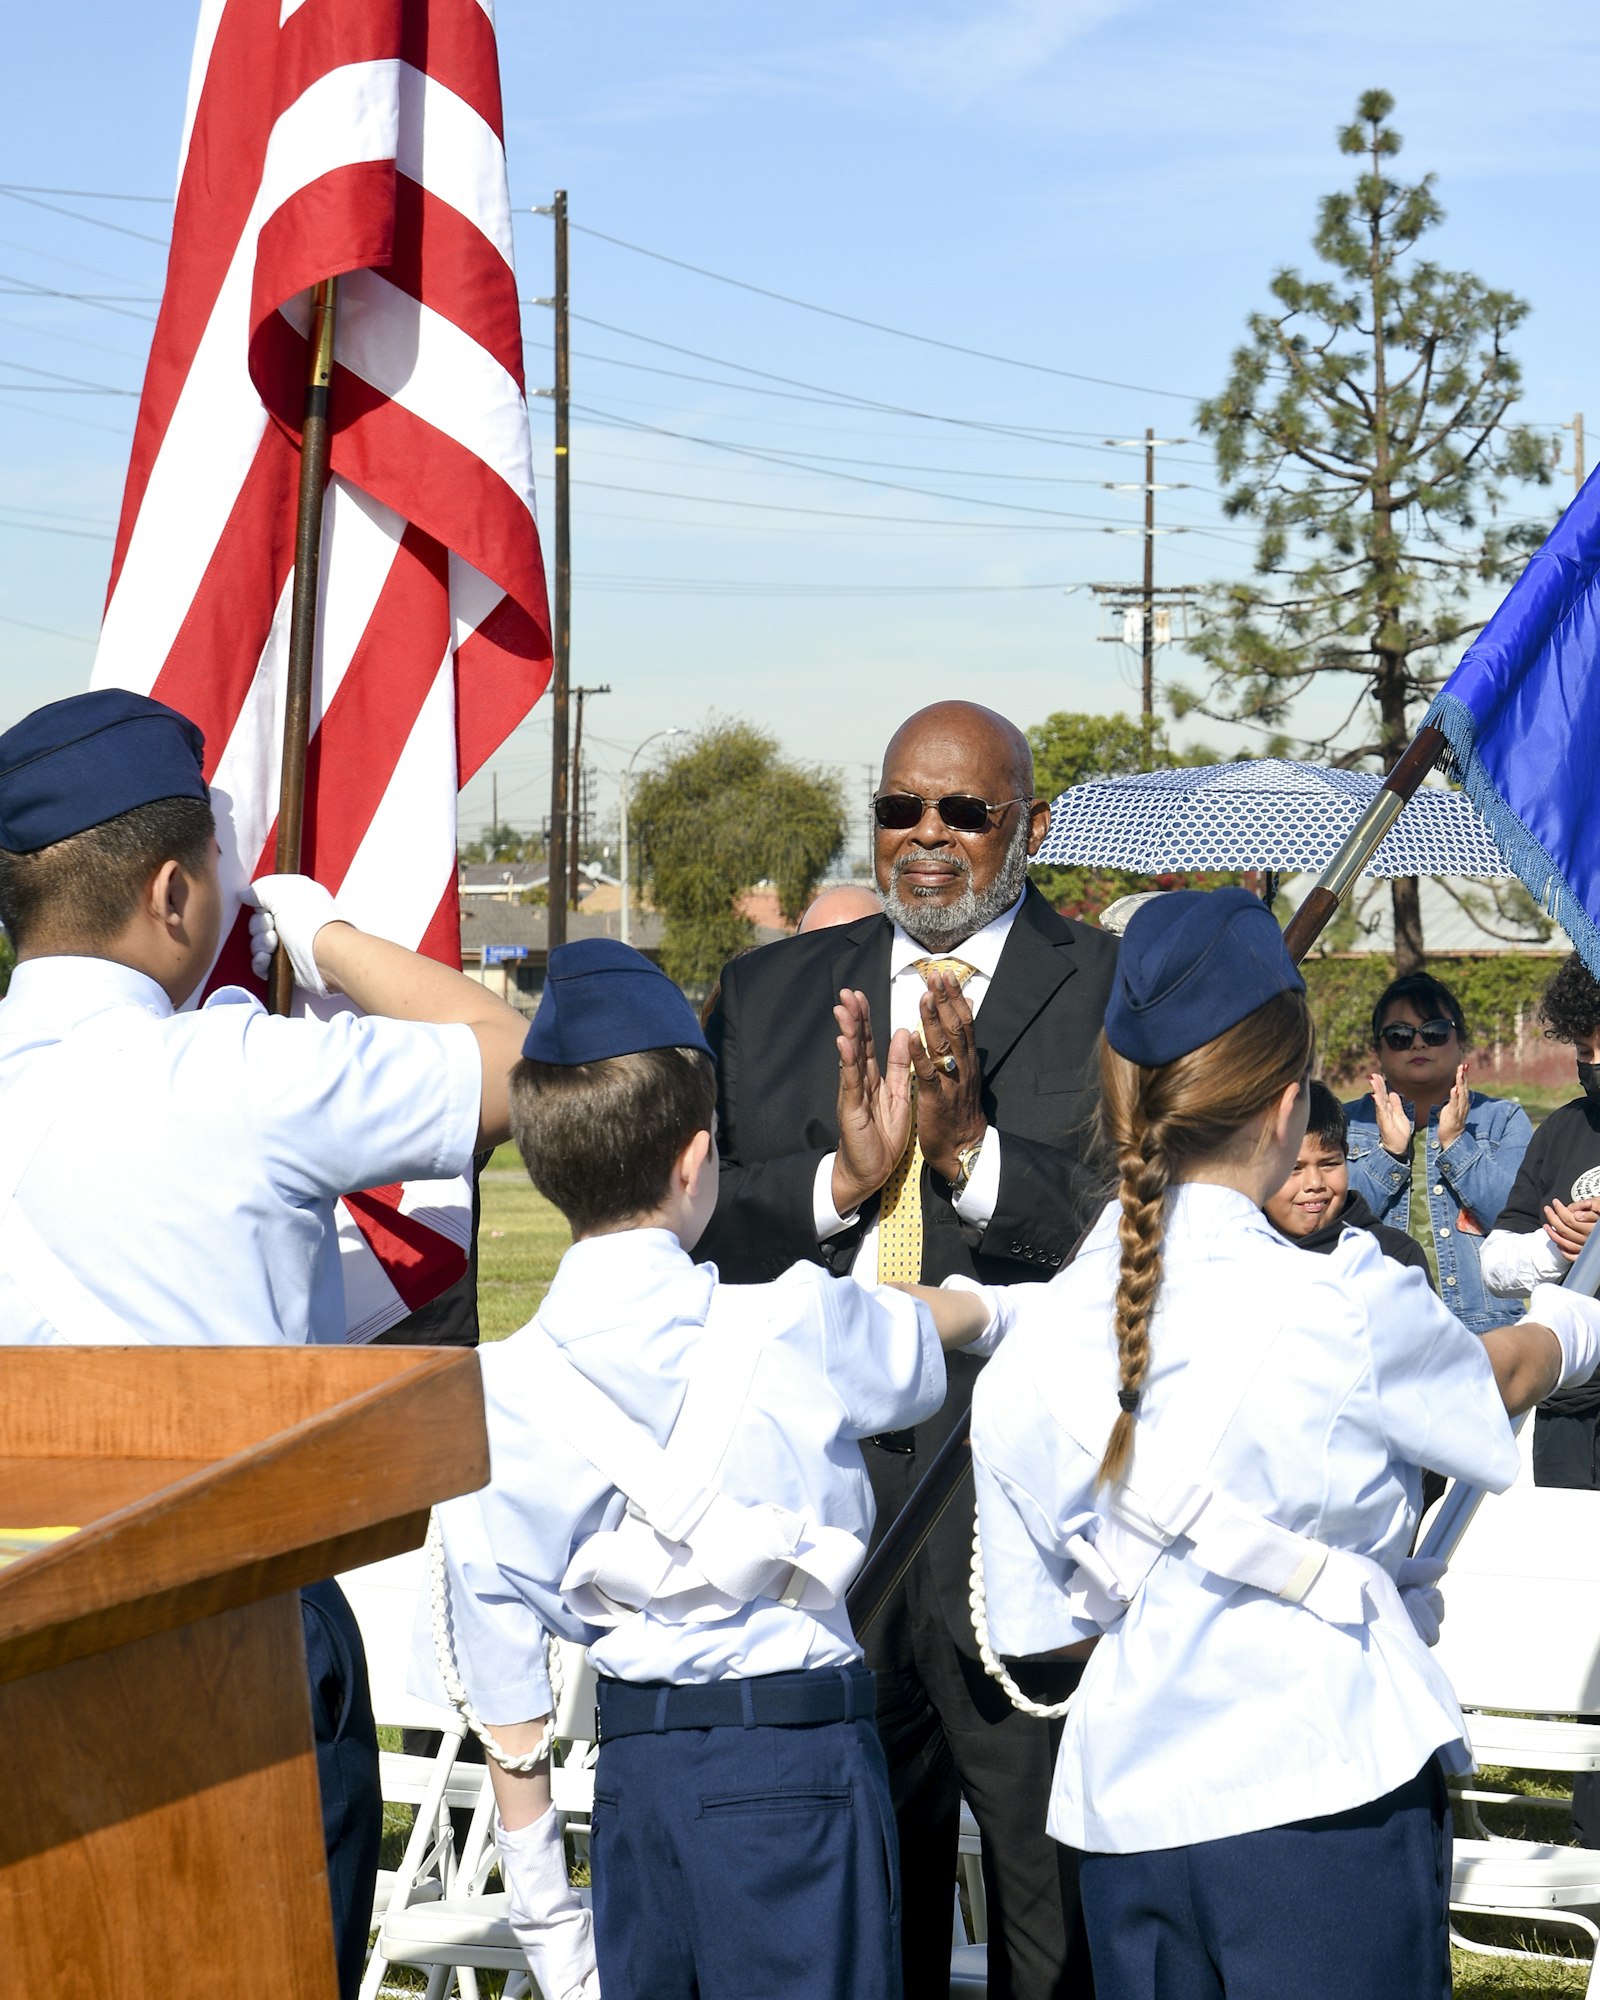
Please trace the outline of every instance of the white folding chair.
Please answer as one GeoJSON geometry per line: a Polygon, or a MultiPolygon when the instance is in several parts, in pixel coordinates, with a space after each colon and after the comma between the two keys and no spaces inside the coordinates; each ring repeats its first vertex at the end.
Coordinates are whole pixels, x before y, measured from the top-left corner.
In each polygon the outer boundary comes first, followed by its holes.
{"type": "MultiPolygon", "coordinates": [[[[408,1693],[406,1684],[416,1606],[424,1575],[423,1555],[419,1550],[345,1574],[339,1580],[356,1616],[366,1653],[375,1721],[381,1726],[439,1732],[440,1745],[431,1756],[380,1750],[380,1783],[384,1804],[413,1808],[412,1827],[398,1868],[379,1872],[372,1922],[375,1931],[391,1905],[422,1904],[443,1899],[455,1886],[459,1869],[451,1813],[476,1811],[487,1783],[482,1765],[457,1762],[466,1724],[452,1708],[435,1706],[408,1693]]],[[[361,2000],[377,2000],[388,1964],[376,1944],[369,1954],[361,1989],[361,2000]]],[[[439,1992],[448,1981],[441,1975],[439,1992]]]]}
{"type": "MultiPolygon", "coordinates": [[[[1462,1703],[1477,1761],[1514,1770],[1585,1772],[1600,1770],[1600,1724],[1576,1718],[1600,1713],[1600,1493],[1536,1488],[1519,1480],[1506,1494],[1484,1498],[1453,1555],[1443,1585],[1446,1613],[1437,1654],[1462,1703]]],[[[1469,1786],[1460,1792],[1471,1834],[1455,1842],[1450,1899],[1453,1914],[1507,1917],[1581,1932],[1591,1945],[1590,2000],[1600,2000],[1600,1850],[1495,1836],[1480,1812],[1511,1801],[1523,1808],[1537,1801],[1469,1786]]],[[[1541,1959],[1553,1954],[1466,1939],[1452,1928],[1454,1941],[1467,1950],[1541,1959]]]]}
{"type": "MultiPolygon", "coordinates": [[[[400,1896],[398,1887],[382,1917],[373,1956],[428,1971],[428,2000],[438,2000],[454,1975],[465,2000],[476,1994],[476,1971],[501,1969],[512,1975],[505,1988],[506,2000],[538,1990],[510,1926],[506,1892],[489,1887],[498,1863],[493,1834],[493,1791],[483,1782],[453,1880],[444,1895],[400,1896]]],[[[593,1741],[594,1677],[582,1647],[561,1645],[564,1688],[556,1719],[556,1750],[562,1761],[551,1769],[553,1802],[580,1855],[585,1853],[593,1805],[595,1745],[593,1741]]]]}

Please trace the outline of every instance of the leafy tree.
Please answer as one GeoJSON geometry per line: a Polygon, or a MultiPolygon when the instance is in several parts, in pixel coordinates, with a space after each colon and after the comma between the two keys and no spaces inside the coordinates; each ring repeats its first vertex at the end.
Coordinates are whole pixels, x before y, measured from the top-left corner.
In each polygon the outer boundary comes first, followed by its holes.
{"type": "MultiPolygon", "coordinates": [[[[1417,255],[1419,241],[1443,219],[1431,174],[1409,185],[1392,176],[1402,137],[1387,123],[1394,100],[1372,89],[1339,135],[1340,150],[1358,162],[1352,188],[1323,197],[1313,245],[1327,273],[1309,277],[1285,268],[1272,281],[1273,308],[1252,314],[1224,390],[1200,407],[1199,427],[1212,439],[1228,515],[1259,523],[1255,581],[1213,590],[1195,650],[1209,670],[1210,690],[1196,705],[1218,718],[1281,725],[1292,703],[1325,674],[1345,675],[1354,693],[1348,716],[1316,749],[1322,754],[1359,717],[1359,740],[1337,753],[1344,766],[1377,756],[1388,769],[1409,742],[1416,711],[1438,684],[1450,650],[1484,623],[1487,587],[1506,582],[1544,530],[1495,521],[1506,481],[1548,481],[1546,450],[1529,430],[1506,421],[1520,394],[1520,371],[1506,343],[1529,309],[1518,297],[1417,255]]],[[[1393,884],[1398,961],[1404,970],[1421,961],[1422,939],[1415,878],[1393,884]]]]}
{"type": "Polygon", "coordinates": [[[672,977],[689,990],[708,991],[727,961],[754,943],[754,926],[734,909],[735,899],[759,880],[773,881],[785,916],[797,919],[845,838],[842,784],[831,772],[785,762],[774,739],[742,721],[712,723],[657,771],[648,773],[635,785],[631,815],[654,902],[666,919],[662,964],[672,977]]]}
{"type": "Polygon", "coordinates": [[[499,823],[486,829],[481,838],[461,848],[461,860],[470,863],[514,863],[544,859],[546,850],[543,837],[521,831],[508,823],[499,823]]]}
{"type": "Polygon", "coordinates": [[[4,997],[8,989],[10,978],[16,962],[14,950],[6,933],[0,929],[0,998],[4,997]]]}
{"type": "MultiPolygon", "coordinates": [[[[1203,745],[1179,752],[1169,743],[1163,723],[1156,722],[1148,766],[1142,722],[1123,714],[1103,715],[1060,711],[1029,727],[1026,733],[1034,758],[1036,795],[1052,799],[1062,791],[1091,779],[1132,774],[1145,769],[1218,762],[1216,753],[1203,745]]],[[[1076,865],[1065,867],[1034,867],[1032,879],[1054,907],[1072,918],[1090,919],[1123,895],[1150,888],[1191,886],[1202,878],[1171,874],[1154,878],[1112,869],[1076,865]]]]}

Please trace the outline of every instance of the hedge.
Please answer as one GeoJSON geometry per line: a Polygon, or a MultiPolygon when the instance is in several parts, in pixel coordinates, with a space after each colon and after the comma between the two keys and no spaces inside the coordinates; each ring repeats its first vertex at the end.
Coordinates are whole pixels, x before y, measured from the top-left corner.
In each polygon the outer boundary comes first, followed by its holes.
{"type": "MultiPolygon", "coordinates": [[[[1560,953],[1428,954],[1424,969],[1458,996],[1473,1045],[1483,1050],[1498,1042],[1515,1044],[1534,1029],[1534,1015],[1543,990],[1562,960],[1560,953]]],[[[1379,993],[1395,974],[1393,958],[1376,953],[1310,957],[1302,967],[1317,1027],[1319,1069],[1326,1075],[1345,1078],[1365,1070],[1371,1059],[1371,1009],[1379,993]]]]}

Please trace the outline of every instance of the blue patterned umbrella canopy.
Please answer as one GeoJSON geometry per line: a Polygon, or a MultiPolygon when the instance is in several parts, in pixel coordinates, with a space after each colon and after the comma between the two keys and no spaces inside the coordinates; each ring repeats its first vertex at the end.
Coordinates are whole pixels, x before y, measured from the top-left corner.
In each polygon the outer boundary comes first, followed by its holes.
{"type": "MultiPolygon", "coordinates": [[[[1088,865],[1149,874],[1180,869],[1231,871],[1256,868],[1281,872],[1321,871],[1380,788],[1379,776],[1277,759],[1262,759],[1093,780],[1065,790],[1053,803],[1050,830],[1034,862],[1039,865],[1088,865]]],[[[1513,875],[1486,824],[1465,794],[1427,786],[1411,799],[1364,872],[1367,877],[1454,876],[1494,879],[1513,875]]]]}

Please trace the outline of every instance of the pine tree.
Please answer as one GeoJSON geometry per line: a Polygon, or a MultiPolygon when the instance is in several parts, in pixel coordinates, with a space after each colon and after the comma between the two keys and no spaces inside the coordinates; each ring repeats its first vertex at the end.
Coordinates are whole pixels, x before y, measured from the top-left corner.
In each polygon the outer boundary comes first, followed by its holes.
{"type": "MultiPolygon", "coordinates": [[[[1306,749],[1347,766],[1375,758],[1388,770],[1409,742],[1419,710],[1545,528],[1496,520],[1507,482],[1549,480],[1547,449],[1530,430],[1506,422],[1522,388],[1507,339],[1529,311],[1523,300],[1418,255],[1419,241],[1443,219],[1431,174],[1410,185],[1392,176],[1402,137],[1388,124],[1393,98],[1372,89],[1338,137],[1341,151],[1359,162],[1352,189],[1323,197],[1313,245],[1328,274],[1308,277],[1286,268],[1271,281],[1274,309],[1253,314],[1222,394],[1200,406],[1199,426],[1212,439],[1228,515],[1260,524],[1253,581],[1214,589],[1195,650],[1209,669],[1210,687],[1200,699],[1176,690],[1175,709],[1194,706],[1218,718],[1281,727],[1295,701],[1328,673],[1350,676],[1351,707],[1333,733],[1306,749]],[[1355,724],[1358,740],[1332,747],[1355,724]]],[[[1421,961],[1422,937],[1415,878],[1393,883],[1397,963],[1405,970],[1421,961]]]]}

